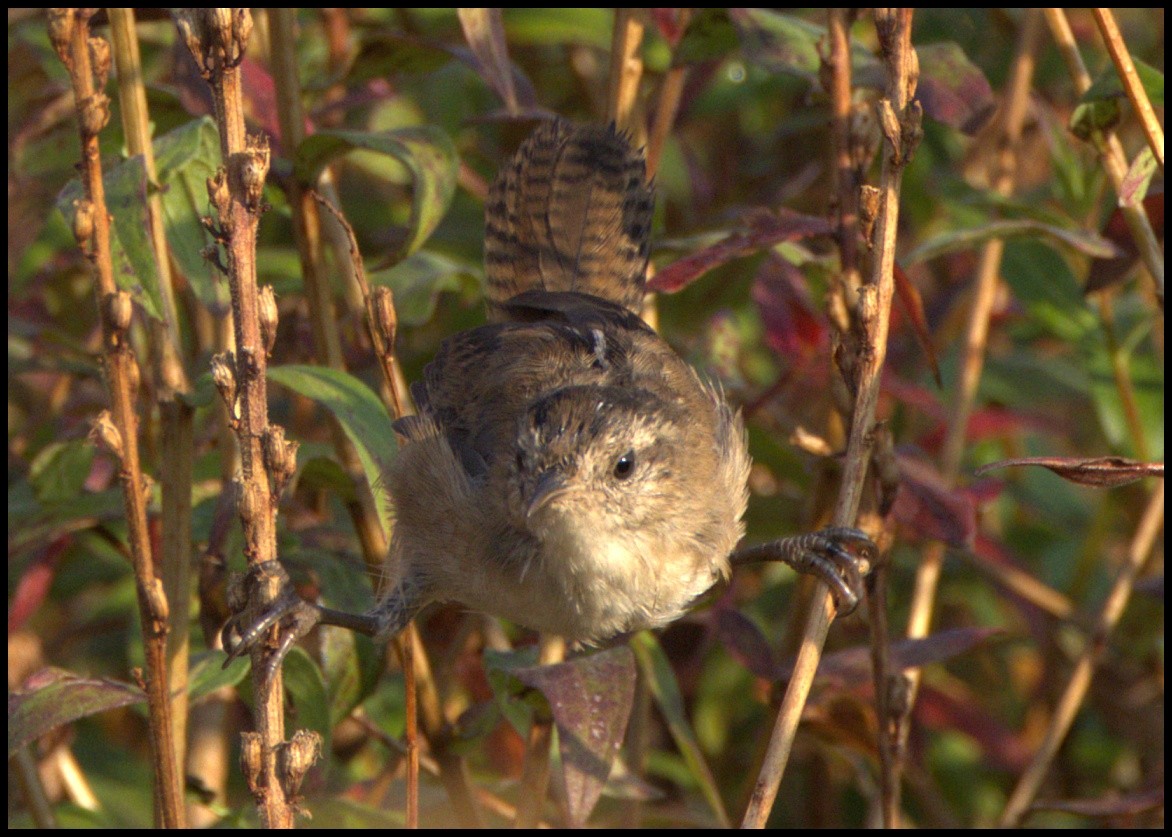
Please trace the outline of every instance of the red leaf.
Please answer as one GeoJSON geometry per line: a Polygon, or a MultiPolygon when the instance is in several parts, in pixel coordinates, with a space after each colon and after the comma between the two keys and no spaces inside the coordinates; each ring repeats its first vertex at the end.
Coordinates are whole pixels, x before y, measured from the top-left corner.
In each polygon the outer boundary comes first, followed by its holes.
{"type": "Polygon", "coordinates": [[[800,358],[823,346],[827,340],[826,324],[810,301],[803,277],[799,270],[786,260],[771,254],[764,262],[754,279],[752,287],[752,297],[758,308],[765,328],[765,341],[776,354],[783,358],[800,358]]]}
{"type": "MultiPolygon", "coordinates": [[[[1097,258],[1093,260],[1089,271],[1085,292],[1090,293],[1118,284],[1130,275],[1138,259],[1138,251],[1121,210],[1117,207],[1110,217],[1103,231],[1103,236],[1112,242],[1122,251],[1123,255],[1110,259],[1097,258]]],[[[1164,202],[1163,185],[1153,183],[1142,204],[1153,229],[1162,245],[1164,236],[1164,202]]]]}
{"type": "Polygon", "coordinates": [[[72,542],[71,536],[67,534],[58,537],[48,543],[37,553],[21,575],[16,589],[11,598],[8,616],[8,631],[9,635],[23,626],[30,616],[38,609],[45,598],[51,585],[59,558],[72,542]]]}
{"type": "Polygon", "coordinates": [[[913,333],[926,357],[938,387],[943,387],[936,354],[927,325],[921,296],[918,289],[910,281],[897,262],[893,270],[895,287],[900,302],[911,324],[913,333]]]}
{"type": "Polygon", "coordinates": [[[720,242],[676,261],[659,272],[648,284],[651,290],[667,293],[679,291],[709,271],[734,259],[786,241],[794,241],[818,235],[829,235],[832,231],[829,222],[823,218],[801,214],[781,207],[775,214],[767,211],[760,212],[751,219],[749,230],[732,233],[720,242]]]}

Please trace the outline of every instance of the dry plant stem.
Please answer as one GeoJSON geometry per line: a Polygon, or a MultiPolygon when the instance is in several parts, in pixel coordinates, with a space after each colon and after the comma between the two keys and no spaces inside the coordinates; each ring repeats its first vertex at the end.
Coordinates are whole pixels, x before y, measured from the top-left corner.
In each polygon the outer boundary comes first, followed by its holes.
{"type": "MultiPolygon", "coordinates": [[[[830,130],[838,187],[833,207],[840,258],[840,278],[843,294],[853,294],[859,283],[858,250],[859,233],[858,212],[860,176],[852,154],[852,85],[849,43],[850,11],[843,8],[828,9],[828,54],[824,55],[825,70],[828,74],[832,116],[830,130]]],[[[881,561],[868,579],[867,603],[870,629],[870,642],[878,734],[882,815],[885,828],[898,828],[899,796],[898,774],[893,750],[897,739],[889,705],[889,633],[886,602],[887,566],[881,561]]]]}
{"type": "MultiPolygon", "coordinates": [[[[259,137],[246,137],[239,63],[243,59],[253,24],[248,9],[187,9],[175,13],[180,32],[212,92],[220,138],[223,167],[208,184],[209,196],[218,217],[212,224],[218,241],[225,246],[232,305],[235,354],[223,359],[224,395],[235,424],[241,468],[237,484],[237,509],[242,520],[245,542],[244,552],[250,567],[277,559],[276,518],[278,476],[265,457],[265,447],[288,448],[279,429],[268,425],[266,375],[268,341],[261,331],[262,304],[256,281],[256,234],[263,203],[262,192],[269,161],[268,142],[259,137]],[[280,445],[265,445],[268,440],[279,440],[280,445]]],[[[262,643],[252,653],[252,679],[256,697],[255,734],[245,734],[241,760],[246,780],[260,810],[262,825],[289,829],[293,824],[292,787],[287,787],[288,773],[277,769],[278,749],[295,746],[284,741],[283,690],[279,669],[269,680],[267,662],[268,648],[262,643]]],[[[275,327],[275,303],[266,314],[266,333],[271,336],[275,327]]]]}
{"type": "MultiPolygon", "coordinates": [[[[976,273],[976,285],[969,311],[968,325],[962,349],[960,372],[949,400],[951,410],[941,457],[940,471],[948,486],[955,485],[963,456],[967,429],[983,368],[990,319],[997,294],[1004,242],[993,238],[982,248],[976,273]]],[[[1041,32],[1041,19],[1037,10],[1029,10],[1024,20],[1001,114],[1002,132],[991,178],[993,191],[1005,198],[1013,193],[1017,166],[1016,151],[1028,110],[1029,94],[1041,32]]],[[[928,636],[945,550],[944,544],[936,542],[926,548],[918,569],[910,607],[907,634],[911,639],[928,636]]],[[[912,669],[908,674],[910,692],[899,728],[897,772],[902,772],[902,760],[906,754],[910,715],[920,683],[921,671],[912,669]]]]}
{"type": "MultiPolygon", "coordinates": [[[[540,823],[548,788],[550,757],[550,748],[553,727],[551,718],[539,718],[535,716],[529,732],[520,782],[520,790],[514,827],[520,829],[533,829],[540,823]]],[[[551,665],[564,661],[566,648],[565,640],[559,636],[543,634],[540,638],[538,657],[538,665],[551,665]]]]}
{"type": "Polygon", "coordinates": [[[1059,748],[1064,740],[1087,693],[1095,668],[1106,649],[1109,636],[1123,613],[1139,573],[1143,567],[1163,526],[1164,516],[1164,484],[1161,480],[1151,495],[1128,549],[1127,557],[1103,605],[1092,632],[1059,701],[1044,738],[1033,760],[1020,779],[1002,815],[1000,827],[1014,827],[1019,825],[1034,799],[1059,748]]]}
{"type": "MultiPolygon", "coordinates": [[[[155,385],[160,412],[161,436],[161,461],[168,464],[160,474],[162,502],[162,552],[161,575],[168,602],[185,603],[190,599],[192,538],[191,527],[192,445],[193,409],[174,396],[190,389],[178,344],[178,325],[168,245],[165,238],[161,197],[155,189],[148,196],[150,232],[159,273],[159,285],[165,320],[150,319],[155,385]]],[[[111,8],[107,10],[110,23],[124,133],[130,155],[142,155],[148,183],[157,182],[148,114],[133,8],[111,8]]],[[[186,734],[190,621],[186,605],[172,606],[168,644],[168,663],[175,748],[178,765],[186,765],[186,734]]]]}
{"type": "MultiPolygon", "coordinates": [[[[1120,204],[1120,210],[1143,261],[1154,281],[1158,303],[1162,311],[1164,302],[1164,264],[1163,251],[1156,237],[1142,204],[1120,204]]],[[[1047,8],[1045,12],[1046,21],[1068,67],[1077,93],[1081,95],[1090,87],[1091,81],[1064,11],[1058,8],[1047,8]]],[[[1116,135],[1110,131],[1094,131],[1091,139],[1102,160],[1105,169],[1117,194],[1121,193],[1121,187],[1128,170],[1126,155],[1116,135]]]]}
{"type": "MultiPolygon", "coordinates": [[[[636,54],[642,41],[644,30],[642,22],[637,18],[635,9],[618,8],[615,15],[610,61],[607,106],[607,119],[614,122],[620,130],[644,131],[644,126],[634,124],[633,114],[643,67],[641,59],[636,54]]],[[[636,141],[643,138],[637,135],[636,141]]]]}
{"type": "MultiPolygon", "coordinates": [[[[408,759],[408,822],[412,819],[411,811],[414,806],[417,821],[417,792],[419,753],[417,719],[422,716],[424,733],[435,752],[441,780],[451,797],[460,821],[467,827],[479,826],[481,822],[467,768],[462,758],[448,751],[446,744],[449,732],[430,665],[415,625],[411,624],[392,641],[403,666],[407,704],[406,752],[408,759]]],[[[314,193],[314,198],[335,220],[347,240],[351,266],[365,305],[369,334],[392,401],[390,406],[395,419],[405,414],[394,350],[397,322],[392,292],[387,288],[371,289],[352,228],[333,204],[314,193]]],[[[374,578],[383,578],[381,571],[374,578]]]]}
{"type": "Polygon", "coordinates": [[[1098,27],[1127,94],[1138,116],[1150,147],[1160,167],[1164,168],[1164,134],[1153,108],[1141,83],[1129,51],[1110,8],[1094,8],[1093,13],[1098,27]]]}
{"type": "MultiPolygon", "coordinates": [[[[665,75],[659,89],[654,120],[648,139],[646,157],[646,179],[651,182],[657,172],[666,140],[674,124],[680,103],[688,68],[685,64],[673,64],[665,75]]],[[[679,8],[678,13],[677,25],[682,33],[686,30],[693,15],[692,8],[679,8]]]]}
{"type": "Polygon", "coordinates": [[[77,205],[74,233],[93,270],[102,329],[103,363],[112,409],[99,418],[94,431],[119,461],[130,552],[136,580],[136,592],[144,641],[145,679],[154,780],[155,825],[171,828],[185,826],[181,778],[175,748],[167,664],[168,604],[162,583],[155,575],[147,528],[146,489],[139,459],[138,422],[134,407],[139,370],[128,340],[133,308],[129,293],[118,289],[114,281],[110,245],[110,219],[105,202],[98,134],[109,120],[109,100],[102,91],[110,71],[110,48],[104,39],[90,37],[89,20],[95,9],[52,9],[48,15],[51,42],[69,72],[76,102],[82,157],[80,168],[85,197],[77,205]]]}
{"type": "MultiPolygon", "coordinates": [[[[831,524],[850,527],[857,515],[874,440],[875,413],[887,343],[902,171],[919,140],[921,112],[911,98],[915,88],[916,62],[910,41],[912,13],[910,9],[874,10],[882,52],[889,71],[886,96],[877,103],[885,135],[873,267],[869,283],[860,289],[857,315],[861,345],[857,359],[858,387],[842,483],[831,524]]],[[[782,702],[764,761],[741,826],[764,828],[775,799],[835,608],[828,589],[819,582],[790,682],[782,702]]]]}

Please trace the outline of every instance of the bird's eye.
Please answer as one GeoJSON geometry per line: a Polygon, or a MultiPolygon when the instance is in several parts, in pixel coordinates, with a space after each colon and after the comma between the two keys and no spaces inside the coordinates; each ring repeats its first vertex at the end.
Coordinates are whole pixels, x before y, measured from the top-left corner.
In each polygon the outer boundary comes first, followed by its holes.
{"type": "Polygon", "coordinates": [[[621,480],[627,478],[633,473],[635,465],[635,455],[633,449],[620,456],[616,462],[613,473],[616,478],[621,480]]]}

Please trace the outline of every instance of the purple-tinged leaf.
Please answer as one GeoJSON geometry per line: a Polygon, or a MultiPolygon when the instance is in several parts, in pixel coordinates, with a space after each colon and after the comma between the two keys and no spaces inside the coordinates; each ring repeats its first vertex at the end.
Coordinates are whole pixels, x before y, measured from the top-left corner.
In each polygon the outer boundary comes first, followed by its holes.
{"type": "Polygon", "coordinates": [[[966,547],[971,545],[976,528],[975,508],[970,497],[958,489],[950,488],[932,465],[919,458],[900,453],[897,457],[900,471],[900,487],[892,512],[897,520],[923,538],[942,541],[954,547],[966,547]]]}
{"type": "Polygon", "coordinates": [[[540,692],[546,698],[557,731],[568,814],[573,826],[582,826],[592,811],[605,785],[629,720],[633,700],[635,672],[634,658],[629,647],[620,646],[555,665],[518,668],[509,672],[524,684],[540,692]]]}
{"type": "Polygon", "coordinates": [[[926,115],[972,136],[984,125],[993,112],[995,105],[990,84],[980,69],[972,63],[956,43],[944,42],[916,47],[920,68],[920,77],[916,93],[926,115]]]}
{"type": "Polygon", "coordinates": [[[975,474],[980,475],[995,469],[1016,466],[1042,466],[1072,483],[1096,487],[1114,487],[1124,485],[1148,477],[1164,477],[1164,463],[1145,463],[1118,457],[1082,458],[1060,457],[1020,457],[989,464],[976,470],[975,474]]]}
{"type": "Polygon", "coordinates": [[[734,259],[781,243],[832,233],[832,227],[826,219],[802,214],[782,207],[775,213],[763,211],[757,213],[751,218],[748,230],[735,232],[715,244],[674,262],[658,272],[647,284],[651,290],[667,293],[674,293],[684,288],[709,271],[734,259]]]}
{"type": "Polygon", "coordinates": [[[107,678],[85,678],[59,668],[46,668],[31,676],[20,689],[10,693],[8,703],[8,753],[10,758],[23,745],[27,744],[58,727],[85,717],[145,700],[145,694],[137,686],[107,678]]]}

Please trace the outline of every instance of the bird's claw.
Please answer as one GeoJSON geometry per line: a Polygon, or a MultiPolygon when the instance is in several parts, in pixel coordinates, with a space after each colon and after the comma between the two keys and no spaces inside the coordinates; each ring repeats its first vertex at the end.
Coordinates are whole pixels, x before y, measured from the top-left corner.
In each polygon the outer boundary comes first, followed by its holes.
{"type": "Polygon", "coordinates": [[[872,540],[860,530],[848,527],[828,527],[816,532],[790,537],[742,550],[733,556],[734,563],[746,563],[773,560],[783,561],[800,572],[812,574],[829,587],[834,599],[839,615],[848,615],[856,609],[864,594],[864,579],[870,571],[878,551],[872,540]]]}
{"type": "Polygon", "coordinates": [[[271,628],[280,627],[275,646],[270,647],[265,664],[271,679],[294,644],[311,630],[321,619],[321,608],[299,598],[281,563],[274,560],[252,566],[247,573],[236,580],[229,593],[229,604],[234,614],[221,629],[221,640],[228,657],[223,664],[226,668],[233,660],[265,644],[271,628]]]}

